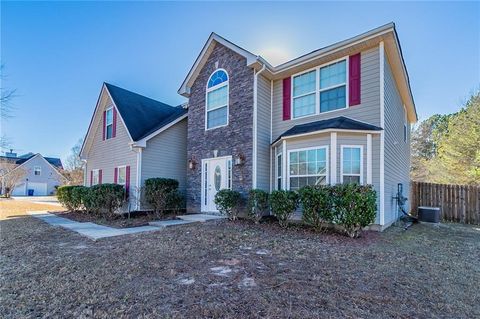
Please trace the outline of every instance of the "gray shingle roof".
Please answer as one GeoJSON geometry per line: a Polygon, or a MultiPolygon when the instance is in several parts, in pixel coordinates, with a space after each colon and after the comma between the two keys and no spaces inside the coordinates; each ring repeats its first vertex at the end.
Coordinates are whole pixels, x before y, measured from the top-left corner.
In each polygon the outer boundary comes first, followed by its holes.
{"type": "MultiPolygon", "coordinates": [[[[24,163],[32,158],[38,154],[29,153],[28,156],[23,155],[16,157],[14,157],[0,156],[0,159],[5,160],[11,163],[19,165],[24,163]]],[[[61,161],[60,158],[46,157],[44,157],[45,160],[52,165],[57,168],[63,169],[63,166],[61,161]]]]}
{"type": "Polygon", "coordinates": [[[133,140],[137,141],[145,137],[173,121],[183,115],[187,113],[187,110],[181,107],[177,107],[166,104],[141,95],[116,86],[108,83],[105,84],[133,140]]]}
{"type": "Polygon", "coordinates": [[[283,137],[291,136],[319,131],[327,129],[351,130],[374,131],[379,131],[383,130],[382,128],[369,124],[351,119],[346,117],[341,116],[330,119],[322,120],[304,124],[296,125],[283,133],[271,144],[275,143],[283,137]]]}

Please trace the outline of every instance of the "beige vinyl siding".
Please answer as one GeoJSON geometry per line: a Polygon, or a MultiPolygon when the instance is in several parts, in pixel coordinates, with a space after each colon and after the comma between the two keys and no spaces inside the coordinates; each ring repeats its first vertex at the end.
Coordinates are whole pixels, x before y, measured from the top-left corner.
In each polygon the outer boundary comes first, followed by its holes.
{"type": "Polygon", "coordinates": [[[270,190],[269,182],[270,174],[269,157],[270,159],[271,117],[271,82],[260,74],[258,77],[257,106],[257,188],[262,189],[266,191],[270,190]]]}
{"type": "Polygon", "coordinates": [[[274,81],[273,96],[273,141],[281,134],[295,125],[307,123],[331,118],[340,116],[344,116],[371,124],[380,126],[380,89],[379,76],[380,72],[379,61],[379,48],[377,47],[361,52],[361,104],[348,108],[302,118],[283,121],[283,80],[278,80],[274,81]]]}
{"type": "Polygon", "coordinates": [[[114,171],[115,167],[126,165],[130,165],[130,189],[133,190],[136,188],[136,165],[137,153],[131,150],[129,144],[131,140],[125,126],[124,126],[119,114],[117,111],[117,116],[116,137],[107,140],[103,140],[103,111],[107,108],[114,105],[104,89],[100,102],[99,108],[92,124],[91,132],[93,140],[86,154],[87,161],[86,168],[85,185],[90,186],[90,171],[97,169],[102,169],[102,183],[114,183],[114,171]]]}
{"type": "MultiPolygon", "coordinates": [[[[403,131],[405,112],[401,98],[392,74],[387,57],[385,60],[385,148],[385,162],[384,166],[385,182],[385,223],[388,224],[396,219],[399,215],[397,212],[395,197],[397,192],[397,183],[403,183],[403,195],[409,197],[409,184],[410,180],[409,176],[410,162],[410,127],[407,123],[407,143],[404,142],[403,131]]],[[[407,212],[409,206],[407,200],[407,212]]]]}
{"type": "MultiPolygon", "coordinates": [[[[367,183],[367,134],[362,133],[356,134],[348,133],[337,133],[337,182],[341,184],[341,164],[342,156],[341,152],[342,145],[363,146],[363,151],[362,158],[363,162],[362,173],[362,181],[365,186],[367,183]]],[[[372,134],[372,183],[377,193],[377,213],[379,208],[380,200],[379,202],[380,188],[380,134],[372,134]]],[[[380,217],[378,212],[374,224],[380,224],[380,217]]]]}
{"type": "Polygon", "coordinates": [[[148,141],[142,155],[142,166],[141,182],[143,186],[146,179],[159,177],[176,179],[179,183],[179,189],[185,192],[186,185],[187,163],[187,119],[184,119],[154,137],[148,141]]]}

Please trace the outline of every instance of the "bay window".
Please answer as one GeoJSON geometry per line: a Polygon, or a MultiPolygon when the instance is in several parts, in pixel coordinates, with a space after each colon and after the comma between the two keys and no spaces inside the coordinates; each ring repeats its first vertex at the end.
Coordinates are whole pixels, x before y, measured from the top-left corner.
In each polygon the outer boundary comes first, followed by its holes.
{"type": "Polygon", "coordinates": [[[282,188],[282,170],[283,172],[282,162],[283,158],[281,153],[277,155],[276,160],[276,179],[277,183],[276,184],[276,188],[277,190],[281,190],[282,188]]]}
{"type": "Polygon", "coordinates": [[[296,150],[289,151],[289,190],[297,190],[308,185],[322,185],[327,184],[328,174],[328,153],[326,145],[325,147],[296,150]]]}
{"type": "Polygon", "coordinates": [[[341,150],[341,182],[345,184],[354,183],[359,184],[363,184],[363,146],[348,146],[342,145],[341,150]]]}

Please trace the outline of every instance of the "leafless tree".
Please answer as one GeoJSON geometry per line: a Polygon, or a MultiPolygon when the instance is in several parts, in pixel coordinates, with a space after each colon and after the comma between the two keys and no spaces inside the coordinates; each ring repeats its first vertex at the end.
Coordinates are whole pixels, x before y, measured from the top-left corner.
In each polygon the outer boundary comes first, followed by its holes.
{"type": "Polygon", "coordinates": [[[15,187],[15,186],[20,180],[24,178],[27,172],[23,167],[16,165],[18,164],[13,163],[7,159],[0,159],[0,177],[1,187],[6,197],[10,197],[11,193],[15,187]]]}
{"type": "Polygon", "coordinates": [[[77,143],[71,148],[71,151],[65,162],[65,170],[61,173],[67,178],[69,185],[83,185],[84,172],[83,171],[85,163],[80,159],[80,153],[83,142],[83,139],[79,139],[77,143]]]}
{"type": "MultiPolygon", "coordinates": [[[[3,124],[2,122],[12,117],[13,104],[11,104],[11,100],[15,97],[16,90],[7,88],[4,87],[5,77],[5,68],[3,64],[1,64],[0,67],[0,124],[3,128],[3,124]]],[[[0,148],[6,148],[10,145],[8,139],[4,133],[2,128],[2,132],[0,132],[0,148]]]]}

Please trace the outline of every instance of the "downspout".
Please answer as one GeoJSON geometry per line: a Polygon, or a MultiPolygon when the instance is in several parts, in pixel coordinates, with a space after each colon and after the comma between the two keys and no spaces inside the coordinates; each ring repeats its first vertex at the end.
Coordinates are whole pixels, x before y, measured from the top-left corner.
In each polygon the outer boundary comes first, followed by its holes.
{"type": "Polygon", "coordinates": [[[88,186],[87,177],[88,168],[87,167],[87,160],[85,159],[81,159],[84,163],[83,168],[83,172],[84,186],[88,186]]]}
{"type": "Polygon", "coordinates": [[[258,88],[257,90],[258,82],[258,75],[262,73],[266,69],[266,65],[262,63],[262,68],[256,73],[254,69],[254,88],[253,119],[253,147],[252,156],[253,160],[252,167],[252,188],[255,189],[257,188],[257,106],[257,102],[258,88]]]}

